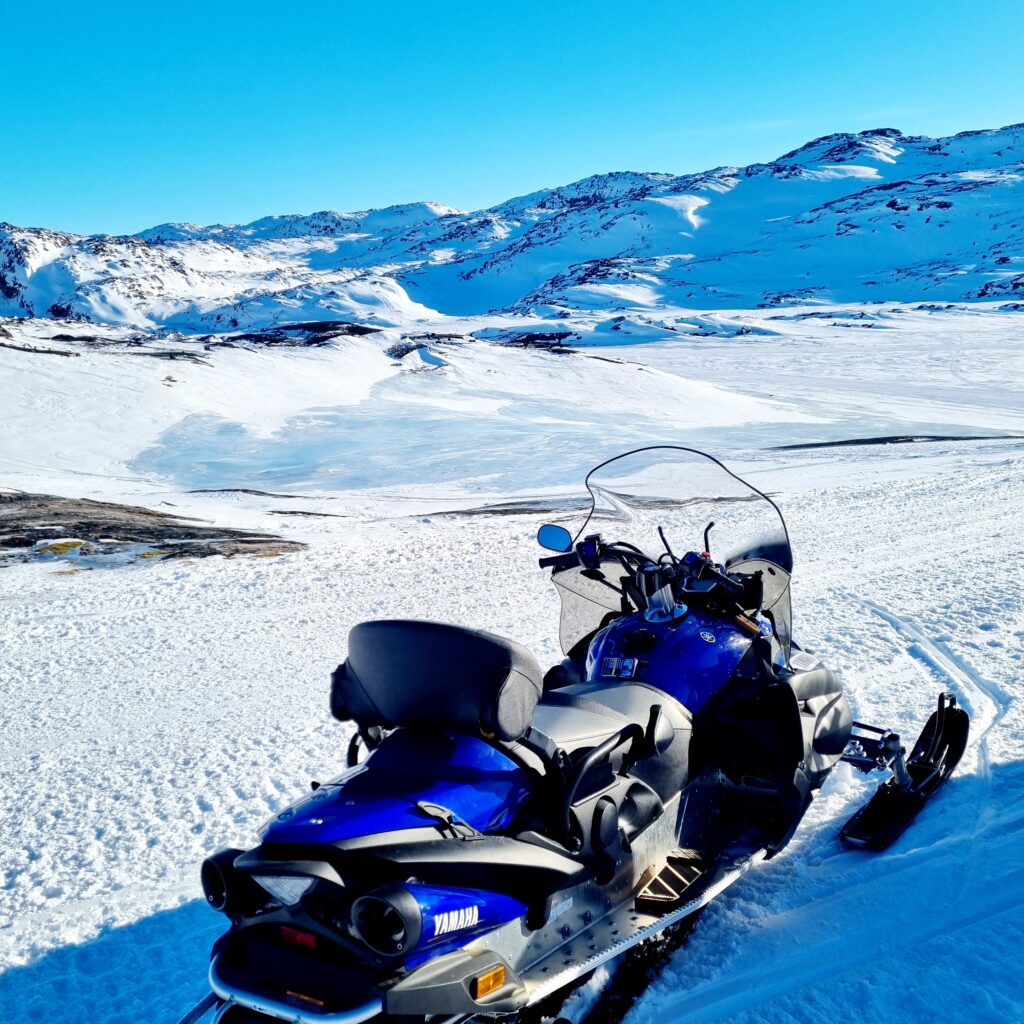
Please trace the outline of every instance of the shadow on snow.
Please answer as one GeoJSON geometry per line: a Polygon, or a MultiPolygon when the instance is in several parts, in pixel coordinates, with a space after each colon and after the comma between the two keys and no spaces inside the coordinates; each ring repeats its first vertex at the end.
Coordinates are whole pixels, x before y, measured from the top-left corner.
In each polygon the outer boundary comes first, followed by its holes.
{"type": "MultiPolygon", "coordinates": [[[[786,870],[775,880],[770,865],[740,883],[714,915],[702,923],[692,961],[685,950],[641,998],[635,1019],[645,1024],[660,1012],[670,1021],[679,1015],[704,1021],[743,1018],[765,998],[785,999],[790,990],[827,985],[835,965],[830,955],[823,974],[799,971],[776,993],[762,969],[745,963],[741,950],[719,978],[699,978],[710,965],[699,948],[710,939],[713,964],[721,961],[716,928],[730,928],[728,905],[751,898],[775,907],[777,922],[768,931],[787,930],[789,917],[812,911],[824,939],[849,920],[844,895],[851,887],[884,903],[885,916],[906,926],[939,903],[936,936],[980,923],[989,943],[1002,933],[1005,917],[1015,918],[1024,908],[1024,874],[1019,866],[1019,840],[1024,828],[1024,762],[997,765],[979,775],[955,776],[899,842],[884,854],[842,849],[836,837],[840,821],[824,823],[805,849],[793,848],[805,881],[786,870]],[[743,980],[752,991],[737,996],[736,983],[743,980]]],[[[5,1024],[101,1024],[130,1021],[171,1024],[207,992],[205,973],[211,945],[227,924],[197,899],[184,905],[105,932],[85,944],[58,948],[31,964],[0,974],[0,1023],[5,1024]]],[[[971,988],[971,974],[988,955],[1001,959],[997,940],[987,953],[962,932],[955,957],[951,953],[944,967],[957,978],[951,989],[971,988]]],[[[1000,983],[986,985],[987,997],[997,1015],[1006,1012],[1024,983],[1021,965],[1003,960],[1000,983]]],[[[849,946],[823,941],[822,951],[849,958],[849,946]]],[[[906,1020],[919,1020],[903,993],[906,1020]]],[[[866,942],[872,962],[879,955],[874,944],[866,942]]],[[[889,978],[903,986],[909,979],[889,978]]]]}

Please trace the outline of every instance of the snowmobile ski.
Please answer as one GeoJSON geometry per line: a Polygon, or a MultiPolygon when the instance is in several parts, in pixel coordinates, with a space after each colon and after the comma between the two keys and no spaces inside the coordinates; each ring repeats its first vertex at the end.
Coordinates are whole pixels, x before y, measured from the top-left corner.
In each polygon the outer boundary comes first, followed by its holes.
{"type": "MultiPolygon", "coordinates": [[[[872,767],[890,760],[894,773],[891,778],[879,786],[872,798],[847,821],[840,833],[841,839],[849,844],[875,850],[885,849],[903,834],[927,802],[949,777],[959,762],[966,747],[970,719],[951,692],[940,693],[937,710],[932,713],[910,755],[906,760],[896,735],[880,729],[881,738],[856,737],[853,742],[861,748],[844,758],[863,770],[868,760],[873,761],[872,767]]],[[[861,728],[873,729],[856,723],[861,728]]]]}

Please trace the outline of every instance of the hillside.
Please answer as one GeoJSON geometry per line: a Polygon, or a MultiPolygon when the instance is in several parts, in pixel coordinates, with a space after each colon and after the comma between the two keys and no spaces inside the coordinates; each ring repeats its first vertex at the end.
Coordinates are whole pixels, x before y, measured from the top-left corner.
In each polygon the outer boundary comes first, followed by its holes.
{"type": "Polygon", "coordinates": [[[626,172],[598,175],[469,214],[429,201],[364,212],[265,217],[247,225],[164,224],[130,236],[80,235],[0,224],[0,316],[75,319],[167,332],[214,333],[263,329],[287,322],[342,320],[388,328],[491,313],[559,320],[578,314],[641,313],[880,301],[949,303],[1024,300],[1024,124],[936,139],[885,129],[823,137],[767,163],[681,175],[626,172]]]}

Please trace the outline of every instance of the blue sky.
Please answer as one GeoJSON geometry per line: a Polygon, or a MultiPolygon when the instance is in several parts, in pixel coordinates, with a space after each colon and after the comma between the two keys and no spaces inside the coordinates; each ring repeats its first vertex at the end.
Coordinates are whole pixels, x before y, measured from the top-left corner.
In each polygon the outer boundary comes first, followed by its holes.
{"type": "Polygon", "coordinates": [[[242,222],[270,213],[361,209],[426,198],[472,209],[614,168],[682,172],[769,159],[824,133],[888,126],[931,136],[1024,121],[1024,3],[1014,0],[960,2],[892,0],[701,3],[506,2],[277,2],[217,0],[146,3],[0,0],[0,220],[84,232],[130,232],[165,221],[242,222]]]}

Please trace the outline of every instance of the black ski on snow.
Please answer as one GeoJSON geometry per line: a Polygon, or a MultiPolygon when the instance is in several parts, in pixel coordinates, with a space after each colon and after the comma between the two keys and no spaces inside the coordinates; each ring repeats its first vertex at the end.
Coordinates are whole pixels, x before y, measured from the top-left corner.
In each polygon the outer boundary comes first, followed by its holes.
{"type": "Polygon", "coordinates": [[[876,736],[866,736],[855,733],[843,759],[864,771],[886,766],[893,770],[893,776],[879,787],[871,799],[848,820],[840,832],[841,839],[849,844],[876,850],[886,849],[906,830],[926,803],[949,777],[961,759],[967,743],[969,718],[952,693],[940,693],[937,710],[932,713],[908,759],[896,734],[854,722],[855,728],[872,732],[876,736]]]}

